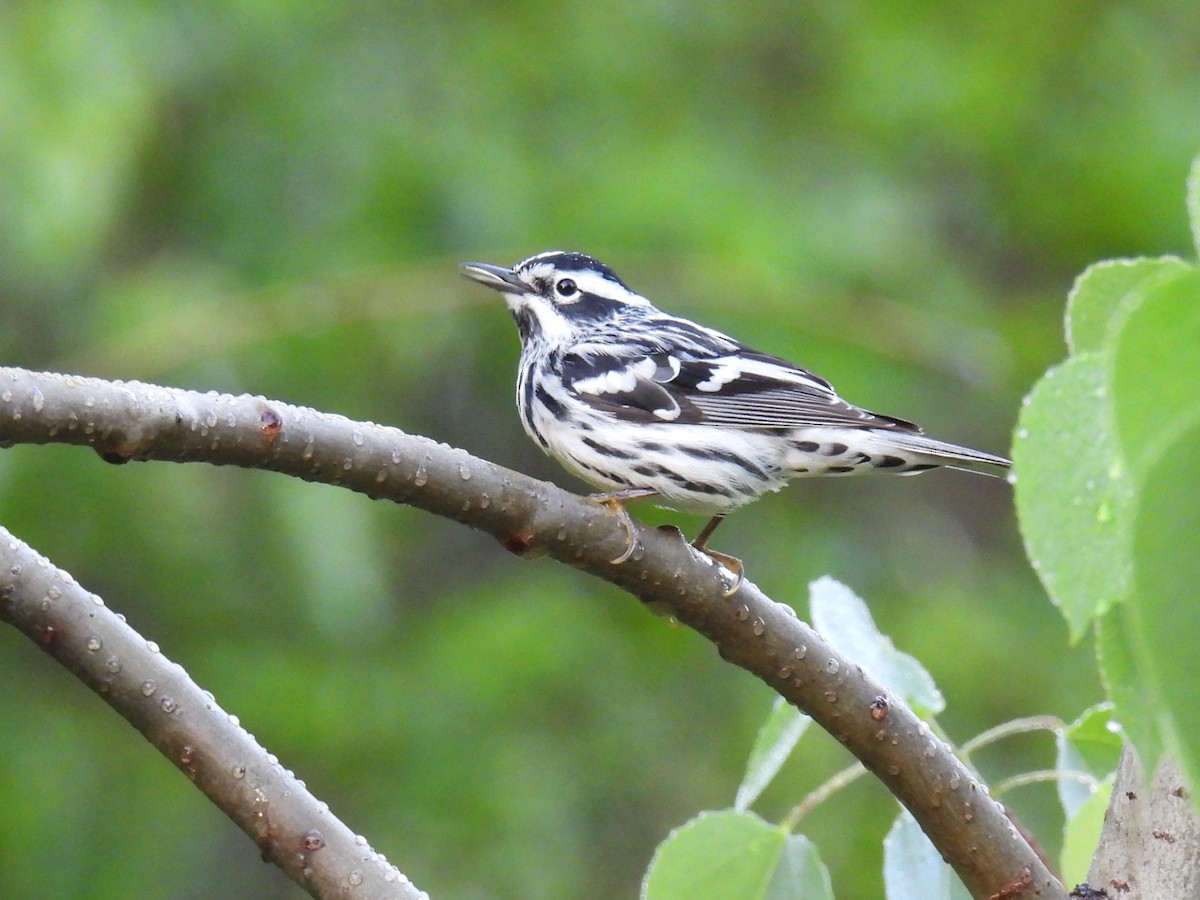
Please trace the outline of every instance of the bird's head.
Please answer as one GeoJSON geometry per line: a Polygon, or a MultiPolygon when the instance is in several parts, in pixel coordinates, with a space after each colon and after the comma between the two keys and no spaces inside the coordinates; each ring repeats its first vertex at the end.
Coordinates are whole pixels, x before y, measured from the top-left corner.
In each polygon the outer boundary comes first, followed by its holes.
{"type": "Polygon", "coordinates": [[[484,263],[464,263],[462,267],[464,275],[502,293],[509,309],[516,321],[523,341],[535,336],[551,344],[568,342],[589,326],[611,320],[630,307],[650,307],[649,301],[629,289],[610,268],[592,257],[576,252],[548,251],[531,257],[510,268],[484,263]]]}

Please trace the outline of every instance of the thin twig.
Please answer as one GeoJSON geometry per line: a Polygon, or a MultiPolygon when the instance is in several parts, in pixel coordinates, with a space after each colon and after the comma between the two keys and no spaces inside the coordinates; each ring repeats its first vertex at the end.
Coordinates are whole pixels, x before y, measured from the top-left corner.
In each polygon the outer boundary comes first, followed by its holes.
{"type": "Polygon", "coordinates": [[[992,787],[992,795],[998,797],[1016,788],[1038,783],[1068,781],[1077,781],[1094,791],[1098,786],[1099,782],[1088,773],[1077,770],[1055,770],[1038,770],[1021,773],[1008,777],[992,787]]]}
{"type": "Polygon", "coordinates": [[[822,803],[866,773],[866,768],[859,762],[836,773],[808,795],[784,817],[781,823],[789,831],[794,830],[805,816],[822,803]]]}
{"type": "Polygon", "coordinates": [[[959,748],[959,756],[969,763],[971,754],[996,742],[1015,735],[1040,731],[1047,731],[1057,734],[1065,728],[1065,724],[1057,717],[1046,715],[1040,715],[1011,720],[1000,724],[979,734],[965,742],[959,748]]]}

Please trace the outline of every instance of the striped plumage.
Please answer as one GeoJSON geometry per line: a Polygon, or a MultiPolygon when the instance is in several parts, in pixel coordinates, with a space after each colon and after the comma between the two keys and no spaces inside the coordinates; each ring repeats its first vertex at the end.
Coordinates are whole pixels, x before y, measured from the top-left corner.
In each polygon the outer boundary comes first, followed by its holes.
{"type": "Polygon", "coordinates": [[[826,380],[785,360],[747,347],[725,334],[662,312],[629,288],[607,266],[584,254],[553,251],[532,256],[510,269],[479,263],[464,264],[464,274],[503,293],[522,340],[516,399],[523,425],[534,441],[573,473],[619,498],[654,495],[662,506],[715,517],[701,536],[705,541],[722,516],[795,478],[875,471],[910,474],[941,466],[999,475],[1011,464],[1006,459],[927,437],[911,422],[862,410],[840,399],[826,380]]]}

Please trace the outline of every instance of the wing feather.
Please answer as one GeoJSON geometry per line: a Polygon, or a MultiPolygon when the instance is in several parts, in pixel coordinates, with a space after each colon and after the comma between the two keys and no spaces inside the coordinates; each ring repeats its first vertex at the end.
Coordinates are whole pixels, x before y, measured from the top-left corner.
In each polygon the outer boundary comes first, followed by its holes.
{"type": "Polygon", "coordinates": [[[613,355],[610,348],[593,347],[588,354],[569,354],[562,359],[563,380],[582,400],[623,420],[637,422],[670,422],[746,428],[787,428],[825,425],[885,429],[920,433],[918,426],[901,419],[869,412],[840,399],[828,381],[785,360],[755,351],[725,339],[722,346],[706,347],[696,342],[691,347],[648,348],[633,355],[613,355]]]}

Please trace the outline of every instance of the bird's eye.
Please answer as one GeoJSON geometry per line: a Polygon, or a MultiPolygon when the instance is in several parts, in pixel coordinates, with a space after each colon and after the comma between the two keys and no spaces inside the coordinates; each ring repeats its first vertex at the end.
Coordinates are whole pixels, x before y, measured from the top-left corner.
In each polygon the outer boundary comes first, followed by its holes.
{"type": "Polygon", "coordinates": [[[556,292],[561,296],[565,298],[570,297],[578,293],[578,287],[574,280],[567,278],[563,278],[558,281],[555,286],[556,292]]]}

